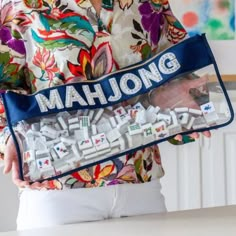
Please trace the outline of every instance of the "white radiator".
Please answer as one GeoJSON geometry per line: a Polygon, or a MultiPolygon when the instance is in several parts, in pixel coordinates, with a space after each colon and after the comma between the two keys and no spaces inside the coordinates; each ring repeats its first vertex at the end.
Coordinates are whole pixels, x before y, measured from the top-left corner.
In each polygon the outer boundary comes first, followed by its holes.
{"type": "Polygon", "coordinates": [[[236,122],[234,121],[231,125],[212,132],[212,139],[202,138],[194,143],[186,144],[188,145],[176,146],[172,145],[167,142],[160,144],[162,160],[166,174],[162,179],[163,193],[165,195],[167,207],[169,211],[181,210],[208,207],[236,204],[236,122]]]}

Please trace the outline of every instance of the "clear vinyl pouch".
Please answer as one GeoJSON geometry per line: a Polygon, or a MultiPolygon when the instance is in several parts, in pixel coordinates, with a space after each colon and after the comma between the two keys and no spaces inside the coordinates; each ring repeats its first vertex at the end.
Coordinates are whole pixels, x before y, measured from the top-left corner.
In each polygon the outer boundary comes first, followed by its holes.
{"type": "Polygon", "coordinates": [[[46,89],[31,95],[19,94],[9,91],[2,95],[9,127],[15,142],[18,155],[21,178],[31,182],[47,180],[57,178],[102,162],[116,158],[146,147],[172,138],[177,134],[186,134],[219,128],[229,124],[233,119],[233,110],[210,48],[204,35],[197,35],[171,47],[147,61],[102,77],[95,81],[70,84],[46,89]],[[212,94],[216,87],[221,90],[219,94],[222,106],[217,105],[212,94]]]}

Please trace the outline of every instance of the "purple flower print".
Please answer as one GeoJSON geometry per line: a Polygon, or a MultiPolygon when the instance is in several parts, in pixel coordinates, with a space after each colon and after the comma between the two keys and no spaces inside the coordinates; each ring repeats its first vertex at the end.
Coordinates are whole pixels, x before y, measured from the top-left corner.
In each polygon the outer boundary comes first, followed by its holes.
{"type": "Polygon", "coordinates": [[[150,33],[150,37],[151,41],[154,45],[157,45],[161,35],[161,29],[164,23],[163,19],[162,10],[161,12],[159,8],[157,8],[149,2],[144,2],[146,3],[141,4],[139,8],[139,11],[142,17],[141,20],[141,22],[145,30],[150,33]]]}
{"type": "Polygon", "coordinates": [[[11,49],[20,54],[24,55],[26,52],[24,45],[23,40],[19,39],[16,39],[12,37],[10,30],[8,27],[2,26],[0,29],[0,39],[2,42],[2,44],[4,44],[8,46],[11,49]]]}

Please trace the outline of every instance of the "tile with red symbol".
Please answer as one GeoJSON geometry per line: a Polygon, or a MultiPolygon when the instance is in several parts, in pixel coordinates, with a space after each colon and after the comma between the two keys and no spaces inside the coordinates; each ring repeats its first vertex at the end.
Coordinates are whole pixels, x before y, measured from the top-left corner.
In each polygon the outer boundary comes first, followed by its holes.
{"type": "Polygon", "coordinates": [[[97,150],[103,150],[109,148],[109,146],[110,146],[108,142],[105,134],[103,133],[99,134],[94,136],[92,136],[92,139],[93,143],[97,150]]]}
{"type": "Polygon", "coordinates": [[[23,158],[24,162],[29,162],[35,160],[35,154],[34,150],[29,150],[23,153],[23,158]]]}
{"type": "Polygon", "coordinates": [[[54,146],[54,150],[55,150],[59,158],[62,158],[69,154],[69,153],[65,145],[61,142],[59,143],[58,144],[54,146]]]}
{"type": "Polygon", "coordinates": [[[49,157],[44,158],[38,159],[36,160],[38,169],[45,169],[53,167],[52,166],[52,165],[51,161],[49,157]]]}
{"type": "Polygon", "coordinates": [[[87,139],[85,140],[79,141],[78,144],[80,150],[83,150],[93,147],[93,143],[92,143],[91,139],[87,139]]]}
{"type": "Polygon", "coordinates": [[[127,114],[126,110],[122,107],[119,107],[115,109],[114,112],[115,114],[121,116],[127,114]]]}

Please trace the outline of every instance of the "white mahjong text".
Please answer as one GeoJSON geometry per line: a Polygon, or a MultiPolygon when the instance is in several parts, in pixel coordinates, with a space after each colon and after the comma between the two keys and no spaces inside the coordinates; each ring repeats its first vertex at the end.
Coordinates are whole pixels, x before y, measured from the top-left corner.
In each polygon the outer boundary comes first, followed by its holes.
{"type": "Polygon", "coordinates": [[[138,94],[141,89],[147,89],[151,88],[154,84],[157,85],[164,79],[162,75],[169,75],[174,73],[179,70],[181,66],[174,53],[167,53],[162,55],[157,63],[151,62],[148,66],[149,70],[142,68],[138,68],[138,75],[130,72],[124,73],[119,79],[119,73],[117,73],[118,76],[109,78],[108,81],[110,88],[105,92],[101,85],[97,83],[91,84],[91,86],[87,85],[82,85],[82,91],[77,91],[74,85],[67,85],[65,91],[66,95],[64,101],[62,98],[57,88],[50,90],[48,99],[43,93],[38,93],[35,97],[41,112],[47,112],[52,109],[56,109],[60,110],[66,108],[73,108],[74,103],[78,103],[80,106],[85,107],[89,105],[93,105],[97,104],[96,100],[100,102],[100,104],[105,105],[109,103],[119,101],[124,96],[138,94]]]}

